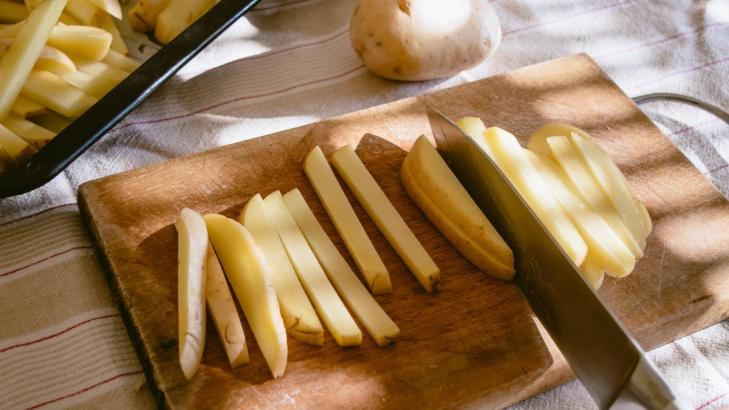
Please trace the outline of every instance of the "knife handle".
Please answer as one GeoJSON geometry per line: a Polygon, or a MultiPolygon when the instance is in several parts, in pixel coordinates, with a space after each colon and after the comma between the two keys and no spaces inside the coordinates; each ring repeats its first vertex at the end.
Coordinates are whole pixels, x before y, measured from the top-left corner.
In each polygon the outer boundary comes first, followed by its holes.
{"type": "Polygon", "coordinates": [[[672,389],[668,386],[655,366],[645,354],[641,353],[640,358],[628,384],[610,408],[616,410],[648,409],[653,410],[693,410],[692,406],[676,396],[672,389]]]}

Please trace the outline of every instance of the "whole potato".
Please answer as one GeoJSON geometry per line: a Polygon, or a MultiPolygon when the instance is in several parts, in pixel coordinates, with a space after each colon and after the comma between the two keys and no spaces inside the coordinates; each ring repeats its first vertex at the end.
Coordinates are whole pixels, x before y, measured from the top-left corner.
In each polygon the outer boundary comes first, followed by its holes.
{"type": "Polygon", "coordinates": [[[450,76],[478,64],[495,51],[501,41],[501,30],[497,16],[487,0],[359,0],[351,19],[349,31],[351,43],[369,70],[383,77],[397,80],[418,81],[450,76]]]}

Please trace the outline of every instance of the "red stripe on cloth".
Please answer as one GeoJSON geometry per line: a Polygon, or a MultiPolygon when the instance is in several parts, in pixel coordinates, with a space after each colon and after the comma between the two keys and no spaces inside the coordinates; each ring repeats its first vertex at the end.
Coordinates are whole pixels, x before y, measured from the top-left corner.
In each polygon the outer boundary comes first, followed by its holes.
{"type": "Polygon", "coordinates": [[[726,393],[717,396],[703,404],[697,407],[696,410],[701,410],[707,407],[712,404],[726,395],[726,393]]]}
{"type": "Polygon", "coordinates": [[[728,167],[729,165],[729,164],[723,164],[723,165],[716,167],[708,171],[708,174],[712,174],[717,171],[721,170],[728,167]]]}
{"type": "Polygon", "coordinates": [[[13,345],[0,349],[0,353],[12,350],[16,348],[28,346],[40,343],[59,336],[64,334],[74,329],[84,325],[98,320],[119,316],[119,313],[112,313],[114,314],[109,314],[95,317],[84,320],[73,325],[56,333],[36,339],[31,341],[20,343],[13,345]]]}
{"type": "Polygon", "coordinates": [[[581,16],[604,10],[615,8],[625,5],[631,4],[636,2],[638,0],[629,0],[602,6],[587,10],[571,15],[561,17],[557,19],[548,21],[540,22],[535,24],[522,27],[511,30],[504,31],[503,36],[514,34],[519,32],[536,28],[555,23],[561,22],[572,18],[581,16]]]}
{"type": "Polygon", "coordinates": [[[79,390],[51,400],[49,400],[26,408],[28,410],[36,409],[68,398],[74,397],[98,387],[123,377],[144,373],[140,370],[137,371],[127,372],[119,374],[101,381],[92,385],[79,390]]]}
{"type": "Polygon", "coordinates": [[[311,85],[324,82],[343,77],[365,67],[363,64],[342,73],[337,74],[326,78],[314,80],[282,89],[260,94],[244,96],[238,97],[224,101],[187,113],[171,117],[167,117],[158,119],[126,123],[114,129],[114,131],[119,131],[133,125],[145,125],[158,123],[181,119],[205,112],[225,105],[244,100],[271,96],[311,85]]]}
{"type": "Polygon", "coordinates": [[[94,247],[85,245],[83,246],[79,246],[67,249],[44,258],[40,260],[35,261],[29,264],[4,273],[0,273],[0,277],[4,277],[23,270],[35,265],[56,257],[60,256],[73,251],[83,249],[91,249],[94,247]]]}
{"type": "Polygon", "coordinates": [[[680,38],[687,37],[700,33],[712,27],[725,26],[729,25],[729,23],[720,22],[716,22],[699,27],[694,30],[675,34],[667,37],[643,43],[637,46],[604,54],[596,57],[597,59],[615,56],[639,50],[661,44],[680,38]]]}
{"type": "Polygon", "coordinates": [[[672,135],[679,135],[688,132],[688,131],[695,130],[706,125],[720,121],[720,119],[718,118],[714,118],[710,120],[709,120],[696,124],[684,127],[672,133],[672,135]]]}
{"type": "Polygon", "coordinates": [[[64,207],[68,207],[70,206],[77,205],[77,203],[69,203],[65,204],[62,204],[50,207],[41,211],[12,220],[5,222],[0,224],[0,227],[27,219],[31,218],[52,210],[64,207]]]}
{"type": "Polygon", "coordinates": [[[629,87],[639,87],[656,82],[661,81],[674,76],[685,74],[697,71],[702,69],[708,67],[721,64],[729,61],[729,56],[716,60],[714,60],[704,64],[676,71],[662,77],[654,78],[650,80],[632,85],[629,87]]]}

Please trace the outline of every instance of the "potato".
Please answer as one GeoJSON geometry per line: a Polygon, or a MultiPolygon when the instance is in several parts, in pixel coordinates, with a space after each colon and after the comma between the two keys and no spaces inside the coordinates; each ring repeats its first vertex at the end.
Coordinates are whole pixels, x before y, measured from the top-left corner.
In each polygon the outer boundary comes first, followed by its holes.
{"type": "Polygon", "coordinates": [[[17,22],[25,19],[28,15],[28,10],[24,5],[5,0],[0,0],[0,22],[11,23],[17,22]]]}
{"type": "Polygon", "coordinates": [[[167,44],[181,33],[216,4],[215,0],[169,0],[168,5],[158,14],[155,24],[154,34],[156,39],[163,44],[167,44]]]}
{"type": "MultiPolygon", "coordinates": [[[[44,46],[33,68],[35,70],[43,70],[52,72],[58,74],[73,73],[76,69],[76,67],[72,60],[64,53],[57,49],[48,46],[44,46]]],[[[12,44],[13,40],[11,39],[0,39],[0,58],[2,57],[12,44]]]]}
{"type": "Polygon", "coordinates": [[[408,81],[419,81],[451,76],[461,71],[474,66],[486,59],[497,49],[501,39],[501,30],[497,16],[487,0],[359,0],[350,22],[350,38],[354,48],[369,70],[385,78],[408,81]]]}

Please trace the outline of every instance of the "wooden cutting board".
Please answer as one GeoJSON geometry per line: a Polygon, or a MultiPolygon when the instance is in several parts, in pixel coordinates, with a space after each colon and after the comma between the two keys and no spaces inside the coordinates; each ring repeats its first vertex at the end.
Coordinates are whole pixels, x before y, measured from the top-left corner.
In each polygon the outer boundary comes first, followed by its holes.
{"type": "Polygon", "coordinates": [[[477,115],[490,125],[504,127],[524,141],[537,127],[550,122],[569,122],[592,133],[622,169],[639,197],[647,206],[655,224],[644,256],[631,276],[621,280],[607,279],[599,295],[649,350],[727,318],[729,302],[729,204],[587,55],[577,55],[528,67],[498,76],[420,97],[411,98],[83,184],[79,192],[81,207],[108,267],[109,280],[118,294],[125,320],[161,404],[173,408],[434,408],[508,405],[574,377],[547,336],[545,344],[526,303],[513,284],[496,282],[473,268],[441,236],[405,194],[398,178],[401,161],[417,136],[430,133],[424,110],[426,103],[452,117],[477,115]],[[307,151],[319,144],[327,155],[348,142],[356,145],[358,154],[442,270],[443,288],[432,296],[424,292],[351,194],[347,195],[390,271],[394,293],[376,298],[402,329],[402,338],[393,346],[379,349],[367,335],[361,347],[340,349],[329,336],[323,347],[309,347],[289,338],[289,363],[284,377],[273,380],[245,322],[244,327],[251,342],[251,364],[231,371],[213,327],[209,325],[202,368],[192,381],[186,382],[178,366],[176,303],[176,235],[172,224],[182,207],[236,216],[251,195],[298,187],[340,250],[350,258],[301,169],[307,151]]]}

